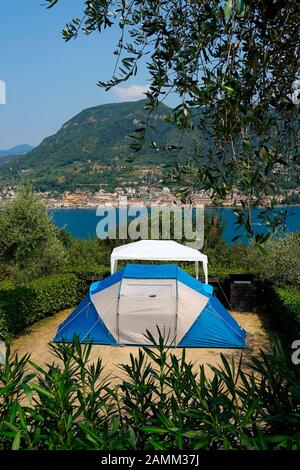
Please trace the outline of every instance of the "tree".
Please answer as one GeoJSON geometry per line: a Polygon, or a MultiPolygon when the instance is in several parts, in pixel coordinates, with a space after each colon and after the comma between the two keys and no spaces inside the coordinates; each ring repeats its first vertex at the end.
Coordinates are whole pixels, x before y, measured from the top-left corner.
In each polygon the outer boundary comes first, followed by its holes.
{"type": "MultiPolygon", "coordinates": [[[[148,96],[149,120],[136,129],[133,144],[134,150],[139,151],[144,142],[152,111],[171,93],[175,92],[181,102],[167,119],[172,124],[182,129],[182,133],[191,132],[197,127],[201,132],[201,140],[195,138],[194,148],[187,157],[186,165],[176,163],[176,154],[181,145],[181,140],[168,148],[162,148],[157,142],[152,143],[155,149],[171,153],[174,158],[173,171],[171,177],[174,183],[181,186],[183,197],[187,198],[196,187],[213,190],[213,198],[218,201],[238,190],[247,197],[238,220],[250,237],[254,237],[252,222],[252,208],[260,204],[266,195],[271,195],[278,191],[279,179],[292,173],[299,175],[299,117],[294,103],[298,103],[297,78],[300,72],[300,53],[299,30],[300,5],[298,0],[173,0],[85,0],[82,17],[72,19],[63,30],[63,38],[67,41],[77,37],[81,31],[88,35],[110,27],[120,27],[120,37],[115,52],[117,58],[116,67],[111,79],[98,84],[107,90],[129,79],[138,73],[139,62],[146,57],[151,82],[148,96]]],[[[268,237],[258,232],[255,236],[257,241],[264,241],[268,237]]],[[[48,8],[53,7],[60,0],[47,0],[48,8]]],[[[271,228],[278,227],[278,219],[271,228]]]]}
{"type": "Polygon", "coordinates": [[[266,255],[251,244],[247,252],[245,259],[248,269],[266,279],[278,285],[289,285],[300,288],[300,233],[289,233],[285,238],[281,237],[276,238],[272,237],[265,243],[266,255]]]}
{"type": "Polygon", "coordinates": [[[7,267],[8,271],[16,282],[21,282],[30,280],[41,275],[55,272],[61,268],[66,260],[66,252],[59,237],[59,231],[52,222],[48,215],[45,207],[33,192],[31,187],[25,185],[20,188],[15,200],[6,205],[0,217],[0,263],[7,267]]]}

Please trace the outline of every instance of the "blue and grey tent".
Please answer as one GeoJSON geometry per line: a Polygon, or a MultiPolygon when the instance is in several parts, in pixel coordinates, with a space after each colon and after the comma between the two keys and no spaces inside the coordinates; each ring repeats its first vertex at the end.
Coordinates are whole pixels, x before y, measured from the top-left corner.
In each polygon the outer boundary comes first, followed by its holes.
{"type": "Polygon", "coordinates": [[[91,341],[95,344],[122,345],[142,345],[150,343],[145,336],[148,329],[156,339],[158,335],[157,326],[168,340],[169,344],[180,347],[245,348],[246,332],[235,320],[213,294],[212,286],[204,284],[188,274],[176,265],[154,265],[128,264],[125,268],[106,278],[91,285],[89,292],[78,306],[58,328],[54,341],[59,342],[72,342],[74,335],[79,336],[81,342],[91,341]]]}

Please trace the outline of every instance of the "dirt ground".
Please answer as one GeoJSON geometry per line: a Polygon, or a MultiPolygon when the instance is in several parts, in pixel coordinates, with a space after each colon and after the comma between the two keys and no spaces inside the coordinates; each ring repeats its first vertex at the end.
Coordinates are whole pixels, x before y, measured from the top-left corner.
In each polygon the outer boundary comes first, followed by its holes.
{"type": "MultiPolygon", "coordinates": [[[[51,317],[48,317],[38,322],[25,332],[14,340],[11,347],[12,352],[17,352],[21,356],[27,353],[31,353],[31,360],[38,365],[43,366],[48,363],[52,363],[55,359],[48,346],[54,335],[59,324],[68,316],[72,309],[62,311],[51,317]]],[[[240,313],[232,312],[233,316],[248,333],[247,340],[247,346],[243,353],[244,363],[248,362],[252,355],[262,349],[267,350],[271,347],[272,333],[266,320],[263,316],[256,313],[240,313]]],[[[92,347],[91,360],[101,357],[106,367],[106,371],[114,376],[120,375],[120,371],[117,366],[122,363],[128,363],[130,353],[137,354],[139,348],[126,346],[120,347],[95,345],[92,347]]],[[[242,350],[228,349],[198,348],[186,348],[186,359],[193,362],[196,366],[202,364],[208,364],[216,366],[220,363],[220,352],[224,353],[229,360],[233,358],[238,361],[242,350]]],[[[182,348],[172,349],[180,357],[182,348]]],[[[206,367],[208,374],[210,369],[206,367]]]]}

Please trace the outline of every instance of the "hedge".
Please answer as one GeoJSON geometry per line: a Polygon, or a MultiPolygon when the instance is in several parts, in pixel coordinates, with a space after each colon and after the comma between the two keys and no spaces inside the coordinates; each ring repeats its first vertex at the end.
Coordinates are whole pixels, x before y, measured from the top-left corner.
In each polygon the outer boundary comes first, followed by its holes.
{"type": "Polygon", "coordinates": [[[14,286],[13,282],[10,280],[2,280],[0,283],[0,292],[7,291],[13,288],[14,286]]]}
{"type": "Polygon", "coordinates": [[[51,315],[65,308],[71,307],[77,304],[83,296],[85,291],[85,285],[77,278],[75,274],[61,274],[48,276],[35,280],[21,287],[13,288],[0,292],[0,339],[9,340],[16,334],[36,321],[46,316],[51,315]]]}
{"type": "Polygon", "coordinates": [[[295,337],[295,335],[300,334],[300,290],[294,287],[287,286],[289,287],[273,287],[271,297],[271,312],[272,316],[276,323],[277,329],[280,333],[286,337],[291,339],[295,337]]]}
{"type": "Polygon", "coordinates": [[[72,269],[69,267],[67,272],[75,275],[80,282],[84,284],[86,289],[88,288],[91,283],[95,280],[101,279],[110,275],[111,274],[109,266],[101,265],[89,265],[87,266],[78,266],[72,269]]]}

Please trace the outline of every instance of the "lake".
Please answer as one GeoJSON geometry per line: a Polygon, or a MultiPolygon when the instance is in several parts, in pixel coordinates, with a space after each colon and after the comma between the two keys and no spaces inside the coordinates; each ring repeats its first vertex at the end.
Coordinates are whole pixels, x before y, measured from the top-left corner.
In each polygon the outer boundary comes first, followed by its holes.
{"type": "MultiPolygon", "coordinates": [[[[96,215],[96,208],[69,208],[67,209],[52,209],[48,211],[52,217],[55,224],[60,228],[64,227],[68,231],[76,238],[87,239],[96,238],[96,227],[101,218],[96,215]]],[[[240,232],[235,230],[236,227],[234,223],[236,219],[236,217],[232,208],[219,208],[215,209],[206,209],[207,212],[215,211],[222,219],[225,223],[225,228],[223,237],[227,244],[231,244],[232,238],[242,232],[240,232]]],[[[288,232],[300,232],[300,206],[291,206],[288,208],[287,229],[288,232]]],[[[258,217],[260,210],[256,208],[253,212],[254,227],[256,231],[263,232],[267,232],[267,227],[262,225],[258,217]]],[[[239,240],[243,243],[247,242],[247,238],[243,237],[239,240]]]]}

